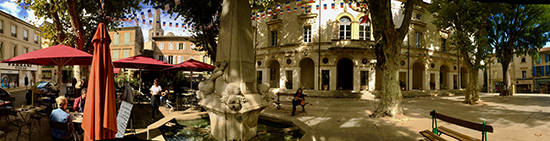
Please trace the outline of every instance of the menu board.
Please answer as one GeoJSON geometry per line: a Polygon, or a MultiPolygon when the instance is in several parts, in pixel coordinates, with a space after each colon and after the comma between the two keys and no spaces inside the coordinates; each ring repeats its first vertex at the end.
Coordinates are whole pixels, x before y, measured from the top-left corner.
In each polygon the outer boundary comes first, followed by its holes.
{"type": "Polygon", "coordinates": [[[115,138],[123,138],[125,133],[128,121],[130,117],[131,111],[131,110],[133,106],[132,104],[125,101],[122,101],[117,117],[117,121],[118,131],[116,135],[115,134],[115,138]]]}

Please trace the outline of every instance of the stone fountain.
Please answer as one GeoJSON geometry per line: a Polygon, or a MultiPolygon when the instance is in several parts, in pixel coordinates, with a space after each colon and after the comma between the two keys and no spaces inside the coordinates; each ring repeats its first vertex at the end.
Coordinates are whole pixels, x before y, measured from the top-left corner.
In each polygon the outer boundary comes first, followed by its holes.
{"type": "Polygon", "coordinates": [[[250,6],[247,0],[224,0],[221,16],[219,38],[217,54],[217,59],[215,63],[216,68],[210,77],[208,82],[200,82],[197,96],[200,100],[199,105],[206,109],[209,115],[211,126],[211,136],[217,140],[233,140],[246,141],[255,137],[257,133],[257,128],[258,118],[261,111],[268,106],[269,94],[268,95],[269,84],[260,84],[257,88],[256,83],[256,70],[254,64],[254,49],[253,45],[251,21],[249,20],[251,11],[250,6]],[[259,94],[257,90],[260,90],[259,94]]]}

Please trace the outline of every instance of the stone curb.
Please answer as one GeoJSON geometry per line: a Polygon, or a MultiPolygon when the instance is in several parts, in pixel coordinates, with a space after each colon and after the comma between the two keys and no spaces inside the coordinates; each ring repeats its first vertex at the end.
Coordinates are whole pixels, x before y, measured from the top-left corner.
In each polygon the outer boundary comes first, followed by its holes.
{"type": "MultiPolygon", "coordinates": [[[[13,93],[26,90],[26,88],[24,87],[18,87],[14,88],[5,88],[3,89],[10,93],[13,93]]],[[[31,88],[29,87],[28,87],[29,89],[31,88]]]]}

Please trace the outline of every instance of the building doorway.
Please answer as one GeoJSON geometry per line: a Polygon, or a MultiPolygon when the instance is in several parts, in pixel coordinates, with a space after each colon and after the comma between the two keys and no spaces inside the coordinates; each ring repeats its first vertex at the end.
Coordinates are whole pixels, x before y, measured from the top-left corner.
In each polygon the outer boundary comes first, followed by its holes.
{"type": "Polygon", "coordinates": [[[442,65],[440,68],[440,89],[449,89],[448,86],[448,74],[449,70],[447,66],[442,65]]]}
{"type": "Polygon", "coordinates": [[[338,89],[349,90],[353,90],[353,63],[351,59],[347,58],[341,58],[337,63],[337,87],[338,89]]]}
{"type": "Polygon", "coordinates": [[[466,68],[464,67],[462,67],[460,73],[461,73],[460,76],[460,80],[461,88],[466,88],[468,83],[467,84],[468,80],[468,72],[466,68]]]}
{"type": "Polygon", "coordinates": [[[424,75],[424,68],[425,68],[423,64],[418,62],[417,62],[413,64],[413,84],[412,88],[415,89],[419,89],[421,90],[423,85],[423,81],[422,79],[424,75]]]}
{"type": "Polygon", "coordinates": [[[314,63],[312,59],[308,58],[305,58],[300,61],[300,87],[304,89],[314,89],[314,63]]]}
{"type": "Polygon", "coordinates": [[[280,73],[280,66],[279,62],[275,60],[276,61],[272,61],[269,66],[269,71],[270,79],[269,83],[272,88],[278,88],[280,87],[279,83],[280,73]]]}

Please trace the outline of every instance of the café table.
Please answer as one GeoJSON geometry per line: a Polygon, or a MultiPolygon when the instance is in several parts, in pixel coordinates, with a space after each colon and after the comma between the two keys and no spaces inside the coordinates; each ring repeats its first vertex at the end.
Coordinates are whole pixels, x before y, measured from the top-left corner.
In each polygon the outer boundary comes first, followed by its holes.
{"type": "Polygon", "coordinates": [[[27,122],[27,120],[26,120],[30,115],[38,113],[38,112],[43,110],[47,107],[43,106],[25,106],[27,107],[17,108],[16,110],[23,120],[25,122],[27,122]]]}
{"type": "MultiPolygon", "coordinates": [[[[32,119],[29,117],[32,115],[37,114],[41,111],[47,108],[44,106],[34,106],[28,105],[30,106],[24,106],[20,108],[15,109],[15,110],[18,114],[18,115],[23,123],[21,124],[32,124],[31,121],[32,119]]],[[[41,129],[37,128],[38,131],[41,129]]]]}
{"type": "MultiPolygon", "coordinates": [[[[79,112],[70,112],[70,114],[73,124],[75,130],[74,131],[75,135],[76,135],[80,136],[83,135],[83,130],[81,126],[83,117],[83,113],[79,112]]],[[[78,140],[82,140],[82,138],[80,137],[78,137],[78,140]]]]}
{"type": "Polygon", "coordinates": [[[71,114],[70,112],[73,123],[81,124],[82,123],[83,115],[82,113],[78,112],[71,112],[71,114]]]}
{"type": "Polygon", "coordinates": [[[190,103],[189,102],[190,97],[194,95],[194,91],[188,91],[188,93],[182,93],[176,94],[177,98],[176,97],[176,101],[177,105],[176,108],[179,112],[180,103],[181,104],[184,106],[190,103]],[[183,104],[178,100],[180,100],[179,96],[181,95],[184,101],[183,100],[183,104]]]}

